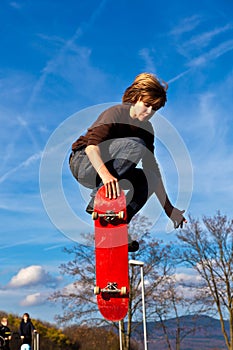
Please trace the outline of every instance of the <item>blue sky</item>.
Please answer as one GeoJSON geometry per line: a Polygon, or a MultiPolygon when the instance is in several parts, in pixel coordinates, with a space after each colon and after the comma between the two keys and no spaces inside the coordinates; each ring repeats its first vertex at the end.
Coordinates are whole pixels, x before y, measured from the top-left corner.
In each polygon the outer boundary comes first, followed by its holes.
{"type": "MultiPolygon", "coordinates": [[[[0,28],[1,44],[0,67],[0,117],[1,121],[0,138],[0,220],[1,224],[0,247],[0,310],[16,313],[29,312],[32,316],[51,321],[59,310],[46,302],[47,296],[56,289],[66,285],[69,281],[59,275],[58,266],[69,258],[62,252],[62,247],[81,241],[80,232],[92,232],[92,221],[83,211],[89,193],[80,188],[69,173],[67,162],[70,144],[97,116],[98,112],[109,104],[119,102],[126,87],[130,85],[136,75],[145,71],[154,73],[169,83],[168,102],[153,120],[157,135],[157,155],[171,199],[193,216],[212,215],[218,210],[227,215],[232,215],[233,171],[233,142],[232,138],[233,84],[233,5],[230,0],[172,1],[161,2],[154,0],[144,2],[136,0],[102,1],[28,1],[12,1],[2,0],[0,6],[0,28]]],[[[143,214],[156,219],[152,228],[153,234],[166,239],[172,237],[167,228],[167,220],[154,201],[143,209],[143,214]]]]}

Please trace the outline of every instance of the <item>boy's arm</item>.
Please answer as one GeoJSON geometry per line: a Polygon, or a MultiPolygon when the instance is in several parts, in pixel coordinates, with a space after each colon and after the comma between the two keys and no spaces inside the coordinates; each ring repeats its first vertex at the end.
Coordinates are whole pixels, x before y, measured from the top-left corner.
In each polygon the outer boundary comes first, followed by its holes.
{"type": "Polygon", "coordinates": [[[163,207],[166,214],[172,221],[175,229],[180,227],[181,228],[183,227],[183,223],[187,222],[183,215],[184,211],[186,210],[180,210],[173,206],[170,201],[165,189],[162,178],[158,163],[153,153],[149,151],[148,151],[143,159],[143,167],[147,169],[153,173],[156,178],[157,182],[157,186],[155,187],[155,191],[154,191],[162,207],[163,207]]]}
{"type": "Polygon", "coordinates": [[[183,227],[183,223],[187,222],[183,215],[185,211],[186,210],[180,210],[172,205],[169,199],[163,184],[162,178],[159,178],[157,188],[156,186],[155,193],[164,210],[166,214],[172,221],[175,229],[183,227]]]}
{"type": "Polygon", "coordinates": [[[101,155],[100,150],[98,145],[90,145],[86,147],[85,151],[90,161],[100,177],[105,187],[106,193],[106,197],[110,198],[117,198],[120,194],[120,190],[118,180],[113,176],[111,174],[108,170],[103,161],[101,155]]]}

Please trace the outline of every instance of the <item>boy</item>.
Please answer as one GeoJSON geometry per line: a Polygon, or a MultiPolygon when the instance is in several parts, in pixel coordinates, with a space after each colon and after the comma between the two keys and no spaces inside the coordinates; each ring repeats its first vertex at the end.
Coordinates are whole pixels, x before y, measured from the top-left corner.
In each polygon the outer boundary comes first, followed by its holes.
{"type": "MultiPolygon", "coordinates": [[[[173,222],[175,228],[182,227],[186,221],[183,215],[184,210],[180,210],[174,207],[171,203],[164,187],[161,175],[154,153],[154,131],[152,125],[149,120],[155,112],[165,105],[167,99],[166,94],[167,88],[167,84],[163,84],[152,74],[146,73],[142,73],[137,76],[132,84],[125,90],[122,100],[122,104],[111,107],[103,112],[88,130],[84,136],[80,136],[72,145],[72,152],[69,159],[71,172],[78,182],[87,187],[93,189],[91,195],[91,199],[86,209],[87,213],[92,213],[93,209],[95,195],[99,187],[105,186],[106,197],[110,198],[118,198],[121,188],[128,190],[126,197],[127,203],[127,222],[129,223],[132,218],[143,206],[152,194],[156,195],[166,214],[173,222]],[[141,160],[142,168],[136,167],[141,160]]],[[[129,251],[133,248],[129,244],[129,251]]]]}

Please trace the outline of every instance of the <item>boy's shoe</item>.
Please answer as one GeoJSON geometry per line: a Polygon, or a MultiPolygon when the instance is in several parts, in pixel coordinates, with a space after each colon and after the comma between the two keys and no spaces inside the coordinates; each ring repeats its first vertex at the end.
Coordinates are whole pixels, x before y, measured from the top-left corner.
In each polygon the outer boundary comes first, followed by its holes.
{"type": "Polygon", "coordinates": [[[128,245],[128,252],[135,252],[139,250],[139,244],[138,242],[134,240],[134,241],[129,242],[128,245]]]}
{"type": "Polygon", "coordinates": [[[91,215],[94,209],[94,197],[92,197],[87,207],[86,208],[86,212],[91,215]]]}
{"type": "Polygon", "coordinates": [[[132,238],[130,234],[128,232],[128,252],[135,252],[139,250],[139,245],[138,241],[134,240],[132,240],[132,238]]]}

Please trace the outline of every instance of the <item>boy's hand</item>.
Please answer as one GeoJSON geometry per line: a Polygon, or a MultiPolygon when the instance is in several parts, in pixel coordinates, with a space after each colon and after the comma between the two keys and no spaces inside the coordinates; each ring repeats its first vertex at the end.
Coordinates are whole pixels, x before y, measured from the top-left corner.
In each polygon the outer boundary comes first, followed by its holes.
{"type": "Polygon", "coordinates": [[[120,187],[117,179],[113,177],[113,178],[108,179],[104,181],[103,179],[103,181],[105,188],[105,194],[107,198],[112,199],[112,198],[116,199],[120,194],[120,187]]]}
{"type": "Polygon", "coordinates": [[[174,224],[174,228],[176,229],[179,228],[183,228],[183,224],[186,223],[187,223],[187,221],[183,215],[183,212],[184,214],[185,210],[180,210],[174,207],[170,216],[169,216],[171,220],[172,220],[174,224]]]}
{"type": "Polygon", "coordinates": [[[120,197],[120,187],[118,181],[118,179],[111,175],[111,174],[108,170],[104,164],[99,168],[99,169],[98,173],[101,178],[103,183],[105,187],[105,193],[106,197],[110,199],[114,198],[115,200],[119,195],[120,197]]]}

